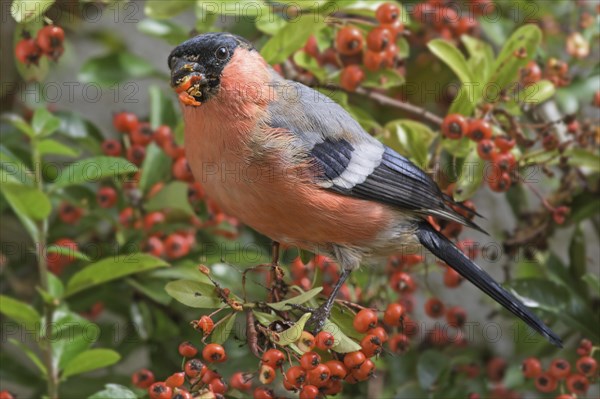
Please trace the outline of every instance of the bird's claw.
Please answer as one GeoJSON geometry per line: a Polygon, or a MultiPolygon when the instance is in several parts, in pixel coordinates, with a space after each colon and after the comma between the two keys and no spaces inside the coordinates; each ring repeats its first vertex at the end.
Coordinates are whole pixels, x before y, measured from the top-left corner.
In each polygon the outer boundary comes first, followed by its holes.
{"type": "Polygon", "coordinates": [[[307,322],[307,325],[313,326],[313,334],[315,335],[322,330],[326,322],[330,315],[331,311],[331,306],[325,303],[316,309],[314,309],[311,316],[307,322]]]}

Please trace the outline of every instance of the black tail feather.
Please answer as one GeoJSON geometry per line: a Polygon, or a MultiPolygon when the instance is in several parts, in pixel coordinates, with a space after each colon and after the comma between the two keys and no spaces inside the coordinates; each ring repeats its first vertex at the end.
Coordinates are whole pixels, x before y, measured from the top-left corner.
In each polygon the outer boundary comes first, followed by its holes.
{"type": "Polygon", "coordinates": [[[429,223],[424,221],[419,224],[416,234],[421,244],[436,256],[444,261],[461,275],[472,283],[508,310],[523,320],[531,327],[545,337],[553,344],[559,347],[563,346],[562,340],[552,331],[519,300],[503,288],[490,276],[482,269],[461,252],[453,243],[440,233],[433,228],[429,223]]]}

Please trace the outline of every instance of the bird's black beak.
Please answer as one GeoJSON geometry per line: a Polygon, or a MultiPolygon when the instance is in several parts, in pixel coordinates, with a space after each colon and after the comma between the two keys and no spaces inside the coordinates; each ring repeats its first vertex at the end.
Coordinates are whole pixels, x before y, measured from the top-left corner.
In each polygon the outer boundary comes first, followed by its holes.
{"type": "Polygon", "coordinates": [[[180,58],[173,58],[170,63],[171,73],[171,85],[179,95],[180,100],[187,105],[200,106],[203,100],[203,89],[207,84],[207,80],[204,73],[204,69],[200,64],[180,58]]]}

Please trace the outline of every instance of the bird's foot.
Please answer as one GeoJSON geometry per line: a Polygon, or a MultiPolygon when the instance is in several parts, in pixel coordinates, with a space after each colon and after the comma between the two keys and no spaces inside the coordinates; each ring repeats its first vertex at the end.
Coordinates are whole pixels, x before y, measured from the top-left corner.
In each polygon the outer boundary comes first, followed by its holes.
{"type": "Polygon", "coordinates": [[[314,309],[311,316],[307,322],[307,325],[312,326],[313,330],[312,331],[314,335],[321,331],[330,315],[332,307],[332,303],[326,302],[319,306],[318,308],[314,309]]]}

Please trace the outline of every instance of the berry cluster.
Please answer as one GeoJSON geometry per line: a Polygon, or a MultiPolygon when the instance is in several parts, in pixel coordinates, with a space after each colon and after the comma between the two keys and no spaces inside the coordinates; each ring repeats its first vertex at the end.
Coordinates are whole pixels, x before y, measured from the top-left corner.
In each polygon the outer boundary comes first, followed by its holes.
{"type": "Polygon", "coordinates": [[[512,182],[511,173],[515,168],[517,164],[515,156],[510,152],[516,144],[516,140],[512,137],[504,135],[494,135],[492,125],[484,119],[468,119],[459,114],[450,114],[445,117],[441,126],[442,134],[449,139],[455,140],[467,137],[477,143],[477,151],[480,158],[492,163],[494,173],[486,176],[488,184],[493,191],[500,192],[506,192],[511,186],[512,182]]]}
{"type": "MultiPolygon", "coordinates": [[[[109,211],[116,210],[118,222],[114,228],[130,230],[143,234],[142,250],[155,256],[174,260],[187,256],[195,245],[196,233],[199,228],[215,227],[214,233],[229,238],[236,238],[238,223],[235,219],[224,214],[215,203],[205,198],[203,186],[195,182],[187,161],[183,147],[176,143],[171,127],[164,125],[152,129],[149,123],[140,121],[134,113],[122,112],[114,115],[113,123],[116,131],[123,134],[120,139],[107,139],[101,145],[104,155],[115,157],[123,156],[139,167],[143,165],[148,145],[155,143],[172,160],[171,179],[160,181],[142,193],[138,187],[142,171],[140,170],[131,178],[123,182],[113,181],[101,183],[96,193],[96,203],[99,209],[109,211]],[[195,215],[187,222],[187,226],[173,231],[164,228],[168,224],[172,224],[171,216],[168,210],[145,211],[144,204],[163,190],[165,186],[170,180],[183,182],[188,185],[188,202],[199,214],[204,208],[209,216],[203,221],[195,215]],[[228,225],[222,229],[220,227],[224,222],[228,225]]],[[[62,251],[50,253],[47,257],[49,270],[58,275],[64,272],[64,268],[76,260],[72,253],[78,250],[78,244],[70,238],[58,238],[51,247],[62,247],[62,251]]],[[[59,205],[57,216],[62,223],[70,225],[78,225],[83,217],[91,216],[95,212],[86,211],[85,204],[80,204],[65,200],[59,205]]]]}
{"type": "Polygon", "coordinates": [[[61,27],[54,25],[46,25],[38,31],[35,40],[28,31],[23,31],[21,40],[18,41],[15,47],[15,55],[18,61],[28,66],[32,64],[37,65],[40,59],[44,55],[56,62],[64,52],[63,41],[64,43],[64,31],[61,27]]]}
{"type": "Polygon", "coordinates": [[[435,37],[440,37],[448,40],[459,39],[462,34],[472,34],[478,26],[477,16],[489,14],[494,11],[495,7],[491,0],[473,0],[465,2],[468,9],[459,8],[452,2],[441,0],[429,0],[415,5],[412,11],[413,17],[420,22],[424,31],[416,40],[423,39],[427,41],[435,37]]]}
{"type": "MultiPolygon", "coordinates": [[[[292,284],[299,286],[306,291],[312,288],[314,276],[317,270],[322,279],[323,295],[327,296],[332,292],[333,288],[339,277],[340,269],[339,265],[326,256],[316,255],[309,262],[305,264],[300,257],[295,258],[290,265],[290,273],[292,280],[292,284]]],[[[348,285],[344,283],[339,292],[339,297],[343,299],[349,299],[351,295],[348,285]]],[[[357,287],[356,295],[360,295],[360,289],[357,287]]]]}
{"type": "Polygon", "coordinates": [[[574,399],[574,395],[583,395],[588,391],[590,384],[597,380],[598,376],[598,364],[596,360],[592,355],[594,350],[591,341],[584,339],[577,350],[579,357],[573,366],[568,360],[560,358],[553,359],[545,371],[539,358],[532,357],[526,358],[522,364],[522,371],[525,378],[535,380],[535,387],[539,392],[548,393],[556,391],[562,383],[570,394],[563,394],[558,396],[557,399],[574,399]]]}
{"type": "MultiPolygon", "coordinates": [[[[320,67],[328,65],[335,68],[341,68],[340,81],[341,87],[353,93],[366,78],[365,69],[372,72],[376,72],[386,68],[393,68],[397,66],[399,49],[396,43],[397,39],[401,37],[404,31],[404,25],[400,19],[401,9],[393,3],[383,3],[376,11],[376,16],[377,23],[367,32],[354,25],[348,24],[341,27],[337,30],[334,45],[321,52],[318,47],[316,38],[312,35],[305,45],[304,51],[319,62],[320,67]]],[[[364,24],[370,24],[366,20],[364,24]]]]}

